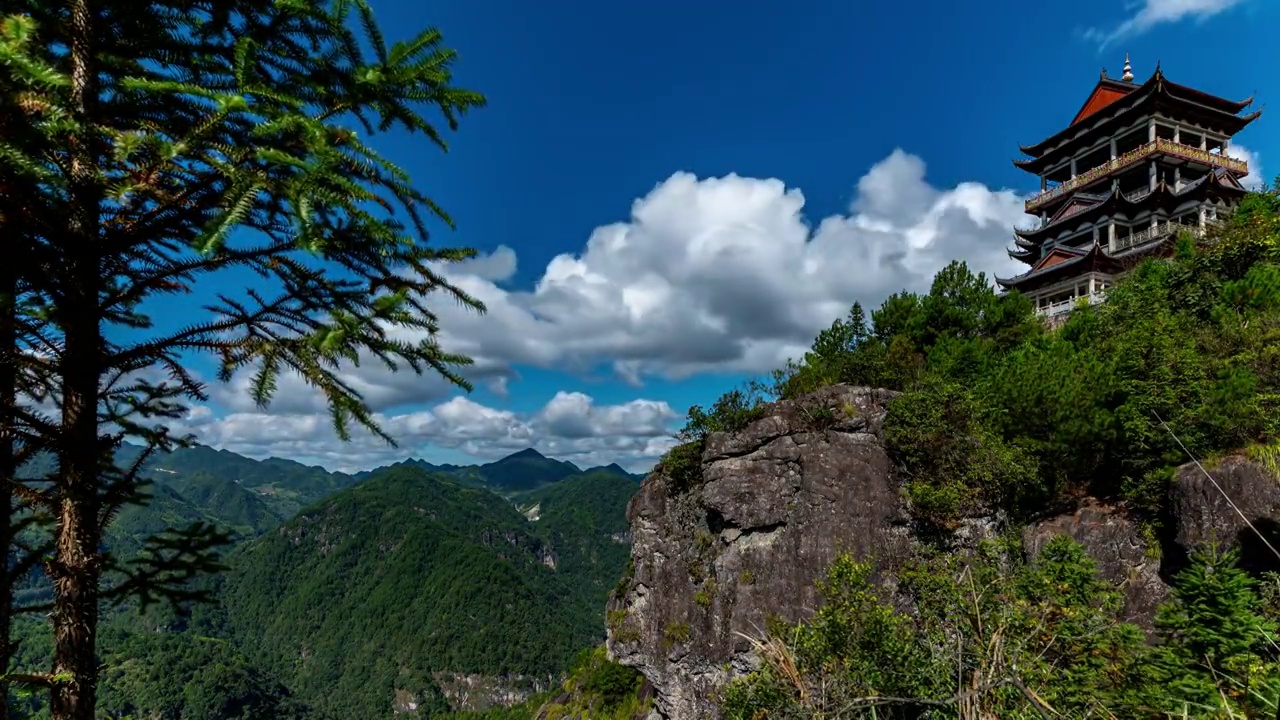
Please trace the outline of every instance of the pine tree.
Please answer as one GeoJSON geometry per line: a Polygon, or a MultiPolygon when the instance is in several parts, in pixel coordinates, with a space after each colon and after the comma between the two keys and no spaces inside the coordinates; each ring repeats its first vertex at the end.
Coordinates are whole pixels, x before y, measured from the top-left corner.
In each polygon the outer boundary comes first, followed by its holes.
{"type": "Polygon", "coordinates": [[[1256,712],[1273,703],[1276,691],[1280,689],[1280,668],[1271,650],[1278,631],[1275,623],[1263,614],[1254,581],[1238,564],[1238,550],[1221,552],[1211,547],[1194,552],[1190,566],[1178,575],[1170,603],[1160,607],[1155,625],[1163,640],[1155,659],[1161,697],[1155,701],[1171,711],[1180,710],[1170,706],[1180,701],[1196,706],[1217,708],[1223,702],[1233,702],[1235,709],[1256,712]]]}
{"type": "Polygon", "coordinates": [[[453,130],[459,115],[483,103],[483,96],[451,86],[452,53],[433,29],[388,47],[365,0],[17,0],[6,5],[0,81],[15,126],[0,141],[0,183],[15,186],[28,204],[3,216],[4,231],[26,250],[14,267],[15,356],[40,359],[32,382],[48,380],[57,416],[40,419],[21,379],[0,378],[14,398],[15,423],[31,436],[5,455],[12,466],[20,453],[47,445],[58,459],[55,475],[22,491],[26,513],[56,516],[52,555],[44,567],[53,583],[54,661],[49,673],[22,679],[48,688],[55,720],[93,719],[97,682],[96,633],[99,603],[130,593],[146,599],[188,599],[183,581],[215,568],[209,553],[219,539],[200,526],[150,542],[147,562],[128,566],[100,552],[102,533],[121,506],[141,500],[139,471],[149,454],[191,440],[172,436],[164,426],[206,395],[203,383],[183,366],[186,357],[200,352],[218,359],[220,381],[251,370],[253,398],[266,406],[282,372],[296,372],[328,398],[335,430],[345,440],[354,424],[390,441],[358,393],[338,373],[344,364],[367,361],[437,373],[468,388],[458,369],[470,360],[441,350],[428,297],[437,292],[478,311],[484,308],[441,275],[441,264],[471,257],[473,251],[428,247],[427,219],[450,220],[404,173],[360,138],[398,127],[446,147],[440,131],[422,112],[433,108],[453,130]],[[153,326],[143,303],[185,294],[230,269],[249,270],[264,280],[258,289],[219,295],[202,319],[172,333],[153,326]],[[112,454],[127,437],[148,449],[130,468],[114,468],[112,454]]]}

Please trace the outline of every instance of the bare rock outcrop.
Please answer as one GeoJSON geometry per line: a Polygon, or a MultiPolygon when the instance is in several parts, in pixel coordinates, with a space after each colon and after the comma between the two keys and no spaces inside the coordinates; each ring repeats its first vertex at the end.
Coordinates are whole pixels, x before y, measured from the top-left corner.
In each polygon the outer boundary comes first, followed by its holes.
{"type": "MultiPolygon", "coordinates": [[[[836,385],[797,400],[778,403],[740,432],[712,434],[701,456],[701,482],[684,489],[663,473],[650,474],[628,507],[634,572],[608,606],[608,648],[614,659],[641,670],[655,692],[655,717],[676,720],[718,718],[717,693],[730,679],[750,671],[758,662],[745,636],[760,637],[772,617],[791,622],[807,619],[820,603],[815,584],[842,551],[873,563],[878,581],[892,594],[896,570],[919,549],[897,472],[884,445],[882,429],[892,391],[836,385]]],[[[1149,628],[1157,606],[1168,596],[1168,575],[1194,547],[1206,542],[1239,543],[1245,523],[1193,465],[1178,472],[1170,489],[1173,515],[1163,539],[1145,529],[1122,507],[1087,498],[1068,512],[1038,520],[1022,529],[1024,550],[1033,558],[1054,535],[1065,534],[1079,541],[1098,564],[1101,574],[1124,589],[1126,618],[1149,628]]],[[[1280,513],[1280,485],[1258,465],[1231,456],[1210,470],[1254,525],[1268,531],[1280,513]]],[[[1007,529],[1001,516],[967,518],[958,536],[962,545],[1007,529]]]]}

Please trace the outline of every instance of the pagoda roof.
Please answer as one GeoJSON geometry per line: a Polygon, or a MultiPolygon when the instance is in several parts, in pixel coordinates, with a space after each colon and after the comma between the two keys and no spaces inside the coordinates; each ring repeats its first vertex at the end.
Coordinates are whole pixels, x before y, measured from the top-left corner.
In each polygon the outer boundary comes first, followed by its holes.
{"type": "Polygon", "coordinates": [[[1142,86],[1128,81],[1112,79],[1103,75],[1085,102],[1072,120],[1071,125],[1073,126],[1116,101],[1128,95],[1142,86]]]}
{"type": "Polygon", "coordinates": [[[1067,276],[1095,270],[1113,272],[1121,269],[1117,262],[1105,254],[1101,245],[1095,242],[1088,246],[1080,247],[1058,246],[1049,251],[1027,272],[1013,278],[1004,278],[996,277],[995,281],[1003,288],[1007,290],[1029,285],[1036,286],[1067,276]]]}
{"type": "Polygon", "coordinates": [[[1228,100],[1182,85],[1168,81],[1158,66],[1151,77],[1141,85],[1105,77],[1101,78],[1088,98],[1067,127],[1042,141],[1031,145],[1020,145],[1020,150],[1032,158],[1013,161],[1016,166],[1035,172],[1052,163],[1052,151],[1079,143],[1084,139],[1138,109],[1152,106],[1182,110],[1211,120],[1234,134],[1258,116],[1260,110],[1245,116],[1237,115],[1252,103],[1253,97],[1240,101],[1228,100]],[[1103,114],[1096,123],[1084,123],[1084,121],[1103,114]]]}
{"type": "Polygon", "coordinates": [[[1203,176],[1177,189],[1163,181],[1150,193],[1137,196],[1133,193],[1126,195],[1116,190],[1104,195],[1089,195],[1078,193],[1062,206],[1042,227],[1024,229],[1015,228],[1015,233],[1021,240],[1018,245],[1027,249],[1040,245],[1036,238],[1042,238],[1046,233],[1059,231],[1061,221],[1077,218],[1082,219],[1110,211],[1143,208],[1165,208],[1192,197],[1223,196],[1236,199],[1244,195],[1247,191],[1235,176],[1224,168],[1215,168],[1203,176]]]}

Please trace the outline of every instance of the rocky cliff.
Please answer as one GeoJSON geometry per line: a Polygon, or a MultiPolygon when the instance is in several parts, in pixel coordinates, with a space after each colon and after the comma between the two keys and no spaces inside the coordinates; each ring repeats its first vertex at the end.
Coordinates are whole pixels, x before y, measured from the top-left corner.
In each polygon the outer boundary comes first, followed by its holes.
{"type": "MultiPolygon", "coordinates": [[[[882,426],[892,392],[836,385],[798,400],[779,403],[739,433],[710,435],[701,458],[701,481],[686,490],[662,471],[649,475],[627,509],[633,538],[633,571],[608,607],[609,650],[621,663],[638,668],[655,688],[657,717],[675,720],[719,717],[714,699],[720,686],[756,665],[747,636],[760,637],[771,617],[793,622],[807,618],[818,603],[815,583],[841,551],[874,562],[880,583],[892,593],[895,569],[920,548],[896,472],[883,443],[882,426]]],[[[1167,580],[1197,544],[1244,542],[1246,561],[1259,558],[1257,535],[1247,530],[1246,519],[1267,535],[1280,511],[1280,486],[1264,469],[1239,457],[1229,457],[1210,468],[1212,476],[1237,503],[1239,514],[1194,464],[1180,469],[1171,487],[1170,513],[1162,538],[1145,531],[1121,507],[1086,498],[1067,512],[1039,519],[1023,528],[1023,546],[1032,557],[1053,536],[1065,533],[1083,544],[1105,577],[1124,586],[1126,617],[1146,626],[1155,608],[1168,594],[1167,580]]],[[[961,545],[1008,529],[1000,516],[967,518],[954,540],[961,545]]]]}

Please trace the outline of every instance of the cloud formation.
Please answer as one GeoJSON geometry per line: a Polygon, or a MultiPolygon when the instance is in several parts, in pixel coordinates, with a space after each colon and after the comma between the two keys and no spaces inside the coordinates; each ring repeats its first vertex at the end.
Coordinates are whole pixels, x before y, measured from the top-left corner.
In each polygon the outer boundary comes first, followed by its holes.
{"type": "Polygon", "coordinates": [[[1013,225],[1027,221],[1018,194],[968,182],[943,190],[927,182],[923,160],[897,149],[859,180],[849,211],[810,224],[804,215],[805,195],[779,180],[742,177],[699,178],[686,172],[675,173],[633,204],[629,219],[595,228],[581,251],[555,256],[531,290],[510,290],[498,284],[515,268],[514,251],[504,247],[474,262],[483,272],[455,267],[444,270],[454,282],[486,303],[489,312],[483,318],[454,307],[441,307],[444,347],[471,355],[496,372],[518,364],[586,372],[605,365],[619,377],[638,385],[646,377],[682,378],[705,372],[762,372],[777,366],[807,347],[815,333],[857,301],[874,306],[893,291],[924,289],[935,271],[957,257],[986,272],[1012,272],[1017,268],[1005,254],[1013,225]]]}
{"type": "Polygon", "coordinates": [[[354,429],[350,443],[339,442],[325,414],[314,412],[236,412],[218,418],[205,407],[194,408],[176,429],[195,434],[202,443],[254,457],[280,456],[320,464],[330,469],[349,471],[366,469],[422,454],[427,447],[458,449],[485,462],[528,447],[584,467],[619,462],[634,469],[646,469],[672,444],[671,433],[679,415],[665,402],[639,399],[618,405],[601,406],[586,394],[559,392],[537,413],[526,415],[488,407],[460,395],[424,411],[376,416],[383,428],[396,438],[401,447],[393,448],[364,431],[354,429]]]}
{"type": "Polygon", "coordinates": [[[1262,165],[1260,155],[1246,147],[1232,142],[1227,149],[1227,155],[1248,162],[1249,174],[1243,180],[1243,185],[1252,190],[1258,190],[1271,179],[1267,177],[1262,165]]]}
{"type": "MultiPolygon", "coordinates": [[[[730,175],[713,179],[678,171],[633,203],[627,219],[595,228],[579,251],[553,257],[531,288],[508,288],[517,266],[516,252],[506,246],[465,263],[440,268],[456,285],[485,302],[489,311],[482,317],[446,301],[439,305],[442,347],[477,359],[465,375],[500,395],[519,366],[592,374],[604,371],[638,386],[651,377],[682,378],[701,373],[762,373],[802,354],[818,331],[859,301],[871,308],[899,289],[925,290],[936,271],[955,258],[989,273],[1012,274],[1021,267],[1006,256],[1013,225],[1029,222],[1017,193],[968,182],[944,189],[928,183],[924,160],[897,149],[858,180],[847,210],[812,223],[804,214],[805,195],[781,181],[730,175]]],[[[399,459],[431,444],[490,459],[526,447],[585,464],[617,461],[641,468],[667,449],[678,415],[664,402],[644,399],[603,407],[583,393],[559,392],[538,412],[526,417],[451,395],[451,387],[435,376],[388,372],[380,363],[368,362],[344,371],[343,379],[362,393],[403,448],[394,451],[366,435],[343,447],[332,434],[320,395],[295,376],[285,376],[267,413],[249,401],[247,376],[211,392],[227,415],[192,417],[190,430],[207,443],[250,455],[304,458],[335,468],[361,468],[399,459]]]]}
{"type": "Polygon", "coordinates": [[[1245,3],[1250,0],[1143,0],[1132,4],[1136,12],[1113,28],[1108,30],[1092,28],[1085,32],[1086,38],[1098,44],[1100,48],[1104,48],[1119,40],[1138,36],[1159,25],[1194,19],[1202,21],[1245,3]]]}

